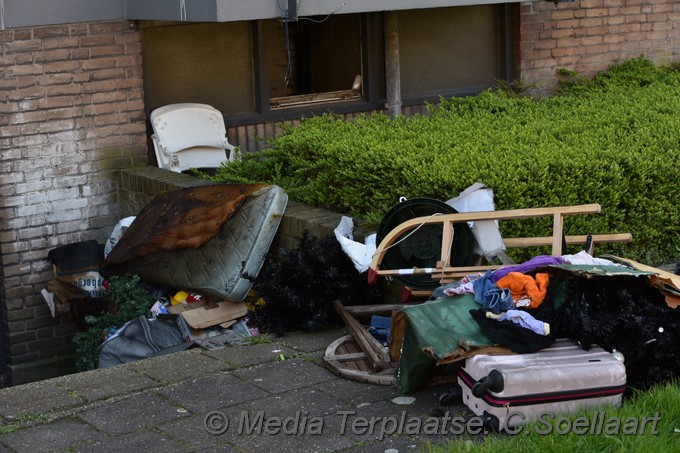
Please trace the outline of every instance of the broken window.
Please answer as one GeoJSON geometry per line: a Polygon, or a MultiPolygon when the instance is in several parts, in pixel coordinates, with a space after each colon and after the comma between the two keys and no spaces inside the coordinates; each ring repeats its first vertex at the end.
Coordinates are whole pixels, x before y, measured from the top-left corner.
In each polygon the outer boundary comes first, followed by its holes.
{"type": "Polygon", "coordinates": [[[361,99],[363,95],[362,86],[363,85],[361,15],[331,15],[324,18],[298,18],[297,20],[267,21],[265,27],[267,38],[267,57],[269,80],[269,105],[271,109],[334,101],[361,99]]]}

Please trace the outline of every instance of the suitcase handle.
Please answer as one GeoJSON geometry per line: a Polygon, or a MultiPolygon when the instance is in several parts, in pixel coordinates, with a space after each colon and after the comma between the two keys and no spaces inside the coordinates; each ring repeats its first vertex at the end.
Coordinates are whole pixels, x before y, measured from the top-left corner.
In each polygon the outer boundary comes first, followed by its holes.
{"type": "Polygon", "coordinates": [[[494,369],[490,371],[490,372],[487,376],[482,378],[473,384],[472,389],[472,393],[475,397],[480,398],[490,391],[497,393],[502,391],[504,387],[504,383],[503,376],[499,371],[494,369]]]}

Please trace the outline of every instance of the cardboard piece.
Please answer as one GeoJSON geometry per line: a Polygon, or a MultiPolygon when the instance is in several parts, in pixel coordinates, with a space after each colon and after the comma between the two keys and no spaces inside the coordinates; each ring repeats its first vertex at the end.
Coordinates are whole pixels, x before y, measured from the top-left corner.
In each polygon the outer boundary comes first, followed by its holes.
{"type": "Polygon", "coordinates": [[[680,276],[667,271],[642,264],[633,260],[611,255],[603,255],[628,265],[640,271],[652,273],[647,277],[651,285],[654,286],[664,294],[667,305],[671,308],[677,308],[680,304],[680,276]]]}
{"type": "Polygon", "coordinates": [[[48,259],[52,264],[54,277],[41,292],[48,306],[53,317],[70,312],[72,303],[82,303],[88,299],[95,299],[103,297],[104,290],[99,269],[102,258],[102,249],[94,239],[61,246],[51,250],[48,254],[48,259]]]}
{"type": "Polygon", "coordinates": [[[234,320],[246,315],[248,310],[245,303],[236,303],[225,301],[213,304],[209,303],[201,306],[181,312],[180,315],[192,329],[203,329],[234,320]]]}

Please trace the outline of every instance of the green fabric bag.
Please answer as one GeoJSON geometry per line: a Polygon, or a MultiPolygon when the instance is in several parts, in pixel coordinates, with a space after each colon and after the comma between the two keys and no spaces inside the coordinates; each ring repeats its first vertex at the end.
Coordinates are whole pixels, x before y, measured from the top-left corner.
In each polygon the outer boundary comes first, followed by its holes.
{"type": "Polygon", "coordinates": [[[493,346],[493,342],[483,334],[478,324],[469,313],[471,309],[479,309],[480,305],[475,302],[472,294],[467,294],[444,298],[401,309],[407,321],[399,364],[396,374],[396,384],[400,393],[405,394],[422,387],[436,370],[436,361],[445,357],[460,347],[467,350],[471,347],[493,346]],[[429,354],[423,352],[426,348],[429,354]]]}

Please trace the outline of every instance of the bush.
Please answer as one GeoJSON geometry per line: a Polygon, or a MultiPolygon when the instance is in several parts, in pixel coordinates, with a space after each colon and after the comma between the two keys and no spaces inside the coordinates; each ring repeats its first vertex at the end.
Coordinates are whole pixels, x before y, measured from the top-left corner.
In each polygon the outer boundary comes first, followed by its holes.
{"type": "Polygon", "coordinates": [[[154,302],[152,297],[140,284],[140,277],[133,274],[127,274],[120,276],[112,276],[109,280],[109,288],[104,294],[104,298],[108,302],[109,310],[98,316],[86,316],[88,328],[75,334],[73,340],[76,345],[76,371],[82,371],[91,370],[97,368],[98,358],[97,350],[107,335],[111,334],[127,322],[143,315],[149,317],[151,316],[150,309],[154,302]]]}
{"type": "MultiPolygon", "coordinates": [[[[266,151],[244,155],[242,160],[220,169],[212,179],[223,182],[260,182],[280,185],[292,199],[377,223],[401,196],[449,199],[476,181],[494,189],[497,209],[600,203],[602,214],[569,217],[566,221],[566,234],[632,232],[634,243],[597,246],[598,253],[615,253],[652,264],[673,262],[680,248],[679,211],[680,192],[675,187],[680,170],[680,71],[677,66],[657,67],[642,57],[619,64],[592,80],[577,77],[565,84],[561,93],[548,99],[534,99],[498,90],[487,90],[473,97],[446,99],[429,109],[429,114],[398,118],[393,121],[383,114],[360,117],[349,123],[329,114],[310,118],[271,140],[266,151]]],[[[549,235],[551,219],[501,222],[501,231],[505,237],[549,235]]],[[[538,252],[518,251],[515,259],[524,259],[538,252]]]]}

